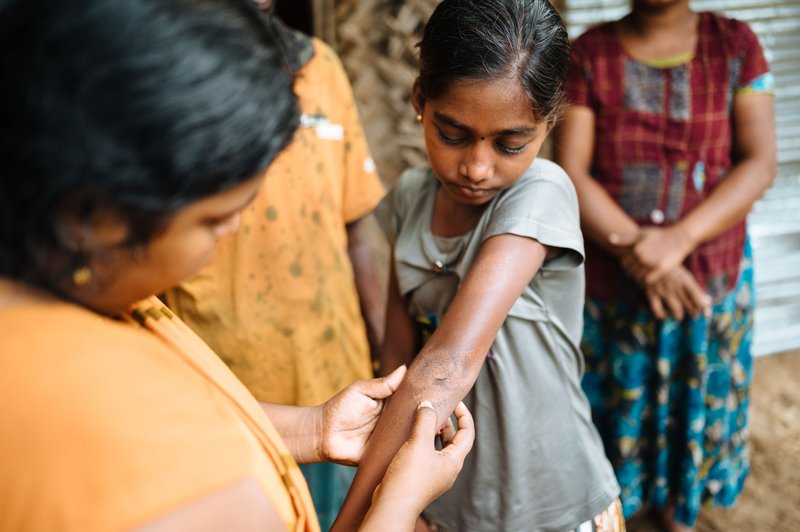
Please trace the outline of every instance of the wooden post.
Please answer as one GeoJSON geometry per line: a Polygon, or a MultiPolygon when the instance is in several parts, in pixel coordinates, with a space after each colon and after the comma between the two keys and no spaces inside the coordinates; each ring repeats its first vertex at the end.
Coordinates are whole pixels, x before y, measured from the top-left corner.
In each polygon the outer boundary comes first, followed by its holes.
{"type": "Polygon", "coordinates": [[[334,0],[312,0],[312,5],[314,25],[314,34],[336,50],[336,28],[334,0]]]}

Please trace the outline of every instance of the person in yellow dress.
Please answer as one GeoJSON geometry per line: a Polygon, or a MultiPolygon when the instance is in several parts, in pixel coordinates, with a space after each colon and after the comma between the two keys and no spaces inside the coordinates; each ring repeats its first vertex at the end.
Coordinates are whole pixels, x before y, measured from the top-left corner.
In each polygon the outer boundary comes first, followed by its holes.
{"type": "MultiPolygon", "coordinates": [[[[259,401],[302,406],[314,405],[326,401],[354,380],[372,378],[371,349],[380,343],[384,308],[366,228],[369,215],[383,195],[383,187],[371,159],[347,76],[338,57],[327,44],[286,27],[279,19],[273,20],[284,42],[290,64],[296,73],[295,89],[301,112],[300,126],[291,142],[270,167],[257,197],[241,214],[241,231],[221,241],[212,262],[198,274],[166,294],[170,307],[216,351],[259,401]]],[[[323,529],[331,527],[354,475],[354,468],[328,463],[302,465],[323,529]]]]}
{"type": "MultiPolygon", "coordinates": [[[[385,400],[399,384],[403,371],[382,380],[360,381],[319,406],[291,407],[258,402],[206,344],[152,294],[161,293],[199,271],[211,257],[218,240],[237,229],[241,212],[258,193],[264,169],[288,142],[299,120],[276,29],[243,0],[76,0],[72,2],[8,0],[0,4],[0,157],[4,160],[0,191],[0,374],[0,530],[238,530],[318,530],[317,518],[297,463],[327,460],[357,464],[385,400]]],[[[371,513],[360,526],[365,530],[411,530],[420,510],[454,481],[475,434],[467,410],[457,410],[459,429],[444,451],[435,451],[434,436],[439,426],[434,409],[423,401],[416,415],[416,429],[375,494],[371,513]]]]}

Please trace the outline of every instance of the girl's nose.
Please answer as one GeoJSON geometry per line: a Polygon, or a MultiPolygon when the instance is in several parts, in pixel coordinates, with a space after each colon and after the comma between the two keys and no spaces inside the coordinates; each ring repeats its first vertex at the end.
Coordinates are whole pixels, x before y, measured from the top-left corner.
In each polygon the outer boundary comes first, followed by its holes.
{"type": "Polygon", "coordinates": [[[490,142],[482,139],[475,142],[467,152],[459,170],[462,176],[472,182],[477,183],[486,180],[492,177],[494,166],[494,156],[490,142]]]}

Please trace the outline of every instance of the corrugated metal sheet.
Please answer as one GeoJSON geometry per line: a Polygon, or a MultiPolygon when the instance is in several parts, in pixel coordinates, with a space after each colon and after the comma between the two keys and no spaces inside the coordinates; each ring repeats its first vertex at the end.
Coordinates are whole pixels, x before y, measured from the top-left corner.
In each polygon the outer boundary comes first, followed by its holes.
{"type": "MultiPolygon", "coordinates": [[[[716,11],[747,22],[758,35],[776,78],[776,112],[779,171],[775,184],[756,205],[748,220],[753,241],[756,266],[757,307],[754,352],[758,356],[800,347],[800,0],[696,0],[691,3],[693,9],[716,11]]],[[[564,15],[571,36],[577,36],[589,26],[599,22],[620,18],[629,11],[628,0],[566,0],[564,15]]]]}

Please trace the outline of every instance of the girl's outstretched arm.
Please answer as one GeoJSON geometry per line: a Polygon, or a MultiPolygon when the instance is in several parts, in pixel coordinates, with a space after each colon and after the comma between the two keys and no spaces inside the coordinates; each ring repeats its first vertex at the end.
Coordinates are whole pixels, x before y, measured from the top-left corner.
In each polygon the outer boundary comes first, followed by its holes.
{"type": "Polygon", "coordinates": [[[440,325],[410,366],[406,377],[386,407],[368,443],[352,486],[342,509],[332,529],[336,531],[357,529],[367,511],[375,488],[381,480],[392,458],[409,435],[417,405],[423,400],[431,401],[439,419],[446,419],[474,384],[490,348],[511,307],[538,271],[546,256],[547,248],[534,239],[503,233],[485,241],[469,273],[464,280],[440,325]]]}

